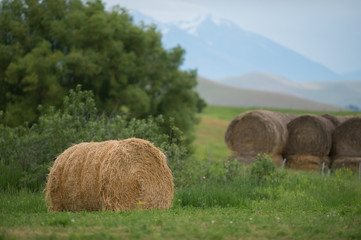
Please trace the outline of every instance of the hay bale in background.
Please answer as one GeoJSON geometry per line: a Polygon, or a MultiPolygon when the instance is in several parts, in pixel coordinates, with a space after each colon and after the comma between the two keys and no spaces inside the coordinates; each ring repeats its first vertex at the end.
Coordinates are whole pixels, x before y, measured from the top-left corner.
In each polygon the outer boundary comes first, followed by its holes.
{"type": "Polygon", "coordinates": [[[256,110],[243,113],[237,116],[232,120],[227,129],[225,135],[225,144],[235,153],[237,160],[248,163],[254,160],[258,153],[266,153],[270,155],[276,163],[280,165],[282,162],[282,158],[281,154],[286,144],[288,135],[287,128],[287,123],[296,116],[293,115],[285,114],[263,110],[256,110]]]}
{"type": "Polygon", "coordinates": [[[336,128],[333,133],[332,138],[331,163],[332,168],[335,168],[343,166],[353,169],[357,170],[361,161],[361,117],[354,117],[345,121],[336,128]]]}
{"type": "Polygon", "coordinates": [[[336,127],[345,121],[353,117],[351,116],[337,116],[329,114],[325,113],[327,114],[322,114],[321,116],[331,121],[334,125],[336,127]]]}
{"type": "Polygon", "coordinates": [[[288,123],[287,127],[288,129],[288,141],[282,155],[287,159],[286,166],[297,169],[312,170],[320,169],[324,161],[328,167],[330,161],[329,156],[332,144],[332,133],[336,126],[329,120],[321,116],[306,114],[297,117],[288,123]]]}
{"type": "Polygon", "coordinates": [[[137,208],[148,209],[166,209],[170,207],[172,202],[174,188],[172,175],[167,163],[167,159],[163,153],[149,142],[141,139],[132,138],[127,140],[117,141],[113,140],[96,143],[83,143],[75,145],[66,150],[55,160],[54,164],[49,173],[46,188],[46,198],[49,203],[49,211],[78,211],[85,210],[90,211],[105,210],[120,211],[118,210],[127,211],[137,208]]]}

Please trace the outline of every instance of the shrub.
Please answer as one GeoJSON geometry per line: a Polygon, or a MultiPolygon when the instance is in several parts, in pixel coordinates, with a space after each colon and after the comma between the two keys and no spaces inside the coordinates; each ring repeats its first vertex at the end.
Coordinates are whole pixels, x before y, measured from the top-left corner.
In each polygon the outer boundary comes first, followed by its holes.
{"type": "Polygon", "coordinates": [[[265,182],[271,178],[274,178],[276,175],[276,168],[275,164],[270,156],[266,154],[260,155],[262,154],[258,154],[255,160],[252,164],[250,170],[251,177],[258,183],[256,184],[261,184],[265,182]]]}
{"type": "MultiPolygon", "coordinates": [[[[54,107],[46,108],[38,107],[41,114],[38,123],[28,128],[26,122],[24,125],[13,128],[0,124],[0,163],[1,169],[5,169],[6,173],[1,175],[0,182],[0,189],[10,187],[18,188],[27,187],[34,190],[43,188],[48,170],[54,159],[68,147],[79,142],[102,141],[112,139],[123,139],[133,137],[141,138],[148,140],[161,149],[166,155],[169,161],[169,165],[173,171],[181,171],[183,162],[188,153],[182,132],[178,128],[173,125],[168,129],[167,134],[163,133],[165,119],[162,115],[155,117],[150,117],[141,120],[135,119],[127,120],[125,114],[121,114],[108,117],[104,115],[99,115],[98,111],[95,105],[94,97],[91,91],[82,91],[80,85],[74,90],[70,90],[69,95],[64,98],[64,110],[58,110],[54,107]]],[[[172,122],[171,118],[168,122],[172,122]]]]}
{"type": "Polygon", "coordinates": [[[227,181],[229,181],[235,178],[239,177],[240,174],[243,169],[244,165],[236,159],[232,157],[231,158],[224,162],[224,166],[226,175],[225,177],[227,181]]]}

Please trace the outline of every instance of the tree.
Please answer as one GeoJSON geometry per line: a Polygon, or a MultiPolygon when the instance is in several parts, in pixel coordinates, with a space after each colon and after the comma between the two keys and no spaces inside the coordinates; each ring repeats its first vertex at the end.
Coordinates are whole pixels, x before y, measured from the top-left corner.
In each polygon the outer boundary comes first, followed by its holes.
{"type": "Polygon", "coordinates": [[[105,11],[103,3],[99,0],[84,2],[79,0],[2,0],[0,7],[0,74],[1,100],[0,109],[5,112],[4,123],[15,126],[27,121],[31,123],[35,122],[39,115],[37,107],[40,103],[44,106],[53,105],[61,107],[64,94],[78,84],[82,85],[84,89],[93,91],[98,108],[107,113],[127,109],[130,117],[143,118],[149,115],[156,116],[162,114],[166,117],[173,117],[176,125],[190,136],[193,129],[196,110],[204,103],[193,89],[196,85],[196,72],[178,70],[183,62],[184,50],[179,47],[167,50],[162,47],[160,32],[153,26],[138,26],[134,24],[130,15],[123,9],[116,7],[110,12],[105,11]]]}

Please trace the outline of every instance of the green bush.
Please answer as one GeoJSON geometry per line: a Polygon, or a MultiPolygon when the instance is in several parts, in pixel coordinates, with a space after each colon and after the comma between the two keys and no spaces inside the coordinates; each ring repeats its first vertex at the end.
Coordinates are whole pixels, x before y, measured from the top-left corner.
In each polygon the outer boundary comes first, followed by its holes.
{"type": "MultiPolygon", "coordinates": [[[[91,91],[82,91],[80,85],[74,90],[70,90],[69,95],[64,98],[64,110],[56,110],[54,106],[46,109],[39,107],[41,114],[38,123],[33,125],[29,128],[26,124],[12,128],[8,126],[0,125],[0,165],[3,173],[4,169],[6,174],[1,174],[0,181],[0,188],[2,189],[10,187],[15,188],[21,188],[26,187],[34,190],[43,188],[48,170],[57,156],[70,146],[79,142],[100,141],[112,139],[123,139],[133,137],[141,138],[148,140],[157,146],[167,155],[171,169],[174,171],[181,171],[183,166],[183,161],[186,157],[188,153],[182,132],[174,126],[171,126],[167,134],[163,133],[165,120],[161,115],[156,117],[150,117],[140,120],[136,119],[126,120],[126,115],[116,115],[109,117],[99,114],[95,104],[94,97],[91,91]]],[[[172,122],[171,118],[168,122],[172,122]]]]}
{"type": "Polygon", "coordinates": [[[255,180],[257,184],[261,184],[265,182],[270,179],[274,178],[276,175],[276,166],[272,159],[269,155],[265,154],[261,155],[262,154],[258,154],[255,160],[252,164],[250,169],[251,177],[255,180]]]}
{"type": "Polygon", "coordinates": [[[236,159],[234,158],[230,158],[224,163],[225,173],[225,177],[227,181],[229,181],[238,177],[239,177],[242,172],[243,170],[244,172],[244,165],[236,159]]]}

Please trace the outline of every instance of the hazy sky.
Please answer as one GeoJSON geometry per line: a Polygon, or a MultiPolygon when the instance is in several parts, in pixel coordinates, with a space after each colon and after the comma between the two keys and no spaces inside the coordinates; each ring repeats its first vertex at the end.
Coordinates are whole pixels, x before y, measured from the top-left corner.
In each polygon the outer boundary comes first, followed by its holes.
{"type": "Polygon", "coordinates": [[[322,64],[336,72],[343,73],[361,70],[361,0],[237,0],[139,0],[103,0],[106,4],[107,9],[117,4],[130,10],[136,10],[152,17],[159,21],[165,22],[194,19],[199,16],[211,14],[213,16],[230,20],[239,25],[242,29],[260,34],[273,40],[313,60],[322,64]]]}

